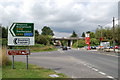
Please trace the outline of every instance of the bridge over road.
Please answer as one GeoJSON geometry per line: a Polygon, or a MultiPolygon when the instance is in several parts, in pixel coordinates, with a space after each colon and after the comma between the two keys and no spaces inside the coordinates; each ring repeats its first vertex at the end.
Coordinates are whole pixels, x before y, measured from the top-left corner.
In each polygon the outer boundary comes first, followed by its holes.
{"type": "Polygon", "coordinates": [[[67,42],[67,46],[72,47],[73,43],[73,40],[79,40],[84,39],[86,38],[78,37],[55,37],[51,39],[54,41],[55,44],[56,40],[60,40],[58,41],[62,40],[66,40],[67,42]]]}

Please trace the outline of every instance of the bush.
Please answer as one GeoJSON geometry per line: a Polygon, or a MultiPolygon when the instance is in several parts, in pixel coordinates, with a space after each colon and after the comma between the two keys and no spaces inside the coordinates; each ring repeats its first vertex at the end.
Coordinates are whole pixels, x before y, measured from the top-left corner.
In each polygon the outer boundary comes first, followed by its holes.
{"type": "Polygon", "coordinates": [[[0,54],[0,58],[2,59],[0,62],[0,66],[6,66],[10,64],[10,61],[6,53],[6,51],[7,51],[5,47],[4,46],[1,50],[2,54],[0,54]]]}
{"type": "Polygon", "coordinates": [[[79,40],[79,41],[74,43],[73,46],[75,48],[79,47],[80,48],[85,46],[86,44],[85,45],[85,40],[79,40]]]}
{"type": "Polygon", "coordinates": [[[95,38],[91,38],[90,41],[90,45],[93,46],[99,45],[99,41],[95,38]]]}
{"type": "Polygon", "coordinates": [[[0,42],[2,43],[2,45],[7,45],[7,39],[5,38],[0,39],[0,42]],[[1,40],[2,40],[2,41],[1,40]]]}

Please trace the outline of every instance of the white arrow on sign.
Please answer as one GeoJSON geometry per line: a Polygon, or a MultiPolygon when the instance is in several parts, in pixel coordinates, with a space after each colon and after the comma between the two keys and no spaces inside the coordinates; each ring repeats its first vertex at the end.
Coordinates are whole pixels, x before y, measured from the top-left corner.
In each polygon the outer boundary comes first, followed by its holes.
{"type": "Polygon", "coordinates": [[[10,33],[14,36],[15,36],[15,32],[14,34],[13,29],[14,28],[16,24],[14,22],[12,26],[10,27],[13,27],[9,30],[13,33],[10,33]]]}

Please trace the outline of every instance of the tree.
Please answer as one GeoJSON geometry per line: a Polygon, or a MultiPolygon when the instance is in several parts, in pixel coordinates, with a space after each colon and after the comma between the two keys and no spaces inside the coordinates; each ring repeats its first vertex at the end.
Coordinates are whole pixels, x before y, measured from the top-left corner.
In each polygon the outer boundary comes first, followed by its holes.
{"type": "Polygon", "coordinates": [[[85,37],[85,33],[83,31],[82,36],[83,37],[85,37]]]}
{"type": "Polygon", "coordinates": [[[41,35],[38,36],[37,44],[42,44],[46,45],[50,43],[49,42],[47,39],[47,36],[41,35]]]}
{"type": "Polygon", "coordinates": [[[85,33],[90,33],[92,31],[88,31],[85,33]]]}
{"type": "Polygon", "coordinates": [[[94,32],[90,32],[90,38],[95,38],[95,33],[94,32]]]}
{"type": "Polygon", "coordinates": [[[42,30],[42,33],[40,34],[45,35],[49,35],[54,36],[53,30],[50,29],[52,28],[45,26],[44,26],[42,30]]]}
{"type": "Polygon", "coordinates": [[[2,38],[7,38],[8,33],[8,29],[4,27],[2,27],[2,38]]]}
{"type": "Polygon", "coordinates": [[[78,36],[75,32],[74,30],[72,34],[70,37],[78,37],[78,36]]]}
{"type": "Polygon", "coordinates": [[[99,45],[99,41],[95,38],[91,38],[90,41],[91,46],[94,46],[99,45]]]}
{"type": "Polygon", "coordinates": [[[38,41],[38,38],[39,34],[38,30],[35,30],[35,43],[39,42],[38,41]]]}
{"type": "Polygon", "coordinates": [[[75,42],[73,45],[74,49],[75,48],[79,47],[80,48],[85,46],[86,44],[85,45],[85,40],[78,40],[78,42],[75,42]]]}

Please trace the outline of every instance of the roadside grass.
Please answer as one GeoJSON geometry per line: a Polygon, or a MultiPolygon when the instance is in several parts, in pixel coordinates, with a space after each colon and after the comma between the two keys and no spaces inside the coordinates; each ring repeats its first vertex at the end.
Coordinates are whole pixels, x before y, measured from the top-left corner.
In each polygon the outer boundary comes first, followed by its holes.
{"type": "Polygon", "coordinates": [[[56,51],[57,49],[53,46],[51,45],[47,46],[49,45],[46,46],[38,44],[36,44],[36,45],[29,48],[31,51],[32,52],[37,52],[50,51],[56,51]]]}
{"type": "Polygon", "coordinates": [[[48,75],[55,74],[59,75],[58,79],[59,78],[67,78],[67,76],[65,76],[65,75],[61,73],[57,73],[52,70],[43,68],[41,67],[39,67],[35,65],[29,64],[29,68],[27,71],[26,67],[26,63],[19,62],[15,62],[15,68],[17,69],[13,69],[11,68],[12,66],[11,65],[5,66],[4,66],[2,70],[3,70],[2,73],[2,77],[5,78],[53,78],[48,75]]]}
{"type": "Polygon", "coordinates": [[[58,79],[59,78],[66,78],[66,76],[65,75],[61,73],[57,73],[52,70],[43,68],[41,67],[39,67],[35,65],[29,64],[29,68],[27,71],[26,67],[26,63],[19,62],[15,62],[15,68],[17,69],[12,69],[12,64],[8,57],[8,55],[6,53],[7,50],[6,47],[2,47],[2,49],[0,49],[0,52],[2,52],[2,54],[0,54],[0,61],[1,59],[0,64],[0,79],[1,77],[4,78],[53,78],[48,75],[55,74],[59,75],[58,79]]]}
{"type": "Polygon", "coordinates": [[[29,49],[31,50],[29,51],[34,52],[39,52],[52,51],[57,51],[57,49],[55,48],[44,47],[42,48],[33,48],[35,47],[29,49]]]}
{"type": "Polygon", "coordinates": [[[58,49],[56,48],[52,45],[46,45],[40,44],[36,44],[33,46],[15,46],[11,48],[16,49],[30,49],[31,52],[37,52],[50,51],[56,51],[58,49]]]}

